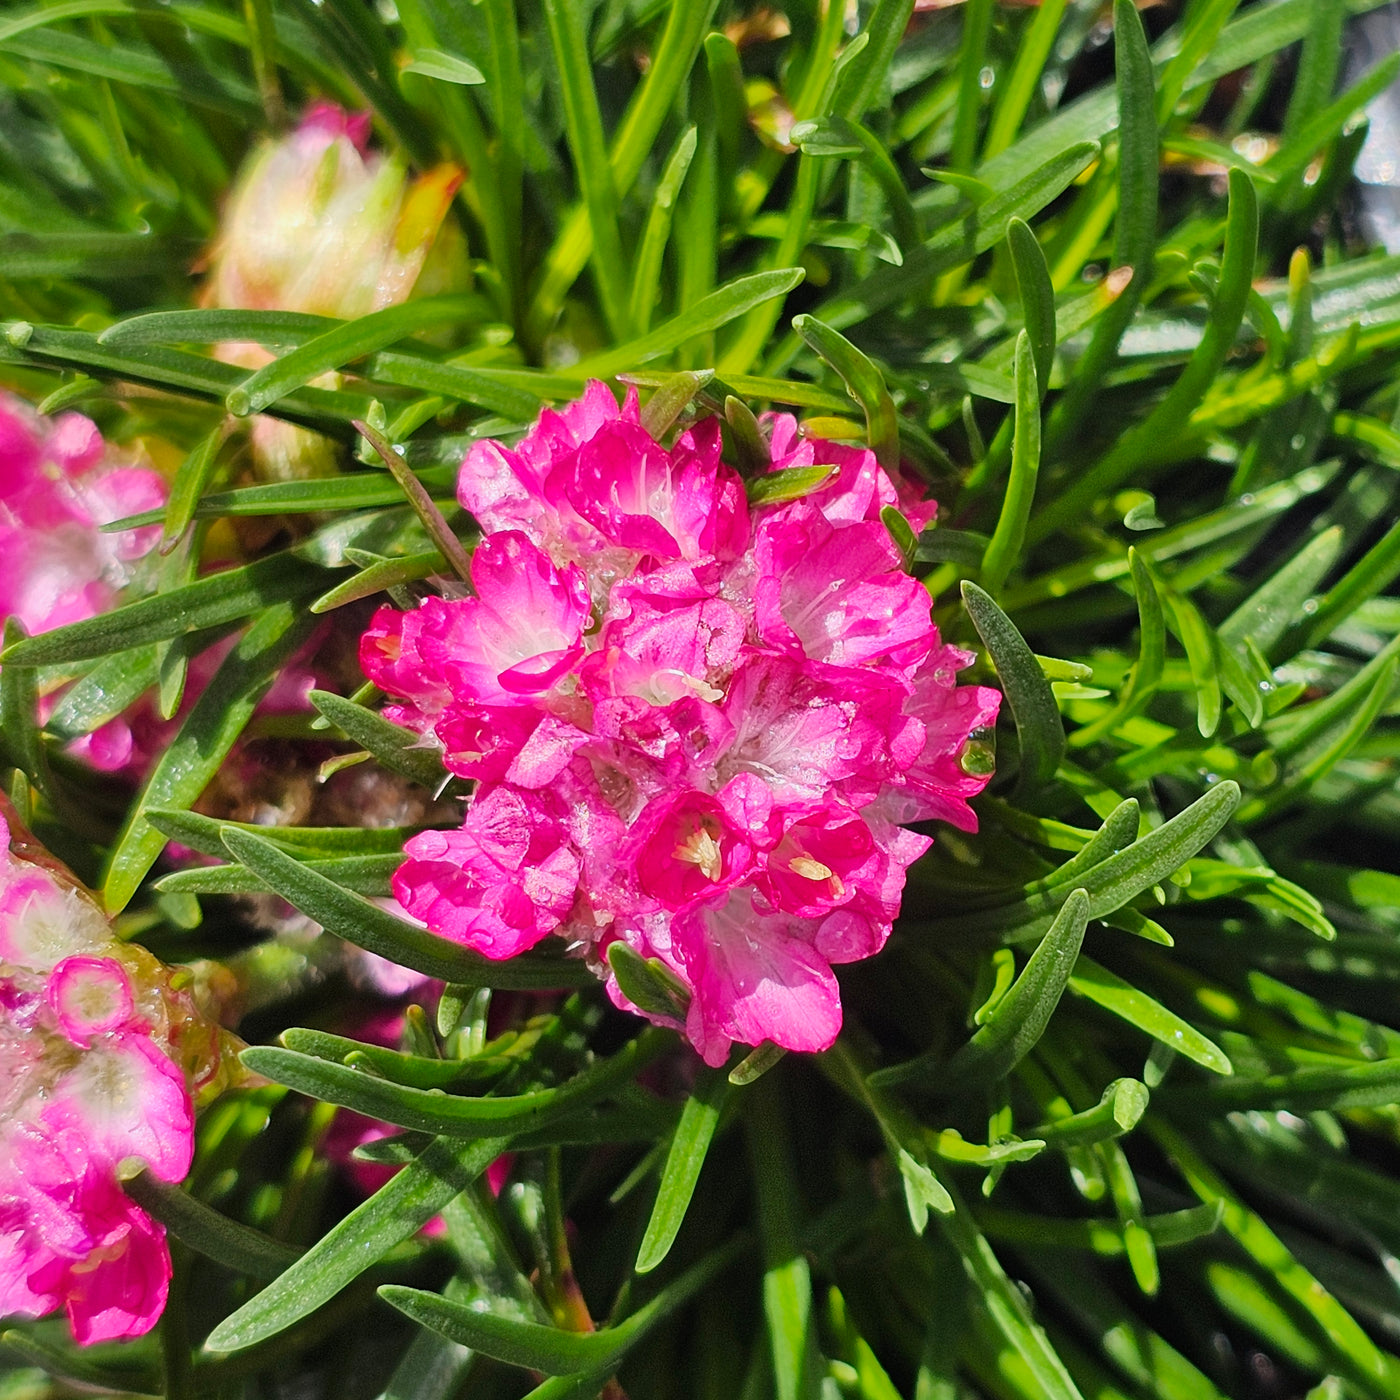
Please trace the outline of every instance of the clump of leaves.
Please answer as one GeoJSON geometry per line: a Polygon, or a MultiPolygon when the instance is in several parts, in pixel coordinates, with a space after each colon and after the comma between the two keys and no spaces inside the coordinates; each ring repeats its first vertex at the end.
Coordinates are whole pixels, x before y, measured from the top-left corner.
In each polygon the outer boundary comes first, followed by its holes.
{"type": "MultiPolygon", "coordinates": [[[[1345,8],[1336,0],[1202,0],[1147,12],[1069,0],[1001,10],[986,0],[915,17],[913,0],[759,6],[716,0],[397,0],[250,0],[242,7],[73,0],[0,20],[0,378],[48,406],[81,405],[115,438],[162,438],[186,451],[165,530],[178,551],[160,592],[115,614],[10,646],[0,673],[3,756],[15,797],[141,936],[171,958],[218,957],[286,976],[276,944],[256,943],[233,898],[272,890],[333,934],[449,984],[435,1022],[411,1012],[400,1051],[330,1033],[353,994],[344,984],[294,985],[243,1024],[266,1087],[229,1096],[204,1116],[198,1165],[183,1191],[131,1185],[182,1246],[159,1339],[77,1355],[50,1323],[9,1331],[8,1393],[265,1394],[285,1380],[312,1395],[639,1396],[1191,1397],[1400,1395],[1394,1264],[1400,1191],[1400,868],[1395,855],[1400,543],[1400,260],[1366,256],[1341,217],[1365,103],[1396,75],[1390,59],[1335,97],[1345,8]],[[399,834],[336,826],[250,830],[191,811],[315,617],[442,569],[424,498],[450,511],[454,468],[473,439],[518,435],[543,405],[617,374],[645,387],[659,420],[719,411],[737,462],[764,451],[747,405],[796,408],[820,435],[853,439],[926,474],[944,509],[921,537],[889,520],[949,637],[973,647],[1008,696],[1006,725],[963,759],[998,768],[975,838],[940,829],[887,952],[844,978],[846,1033],[814,1061],[764,1054],[696,1077],[668,1034],[621,1020],[553,954],[491,965],[381,910],[399,834]],[[449,157],[471,169],[455,209],[476,256],[474,292],[433,315],[420,301],[352,323],[195,309],[192,272],[235,168],[257,138],[318,95],[373,111],[378,136],[422,168],[449,157]],[[139,794],[91,790],[60,746],[151,685],[177,697],[185,654],[232,630],[243,638],[139,794]],[[239,436],[225,419],[259,409],[342,443],[346,470],[315,481],[235,486],[239,436]],[[402,1170],[364,1202],[348,1200],[320,1150],[338,1104],[402,1130],[366,1150],[402,1170]],[[259,517],[267,528],[258,558],[200,577],[212,522],[259,517]],[[278,357],[257,379],[207,353],[221,339],[258,340],[278,357]],[[402,447],[418,487],[378,468],[355,423],[402,447]],[[58,676],[88,682],[36,729],[34,692],[58,676]],[[221,862],[161,877],[156,862],[170,837],[221,862]],[[515,1166],[499,1198],[481,1175],[504,1152],[515,1166]]],[[[434,786],[437,768],[361,696],[329,695],[282,743],[358,750],[404,782],[434,786]]],[[[635,999],[669,989],[641,963],[635,999]]]]}

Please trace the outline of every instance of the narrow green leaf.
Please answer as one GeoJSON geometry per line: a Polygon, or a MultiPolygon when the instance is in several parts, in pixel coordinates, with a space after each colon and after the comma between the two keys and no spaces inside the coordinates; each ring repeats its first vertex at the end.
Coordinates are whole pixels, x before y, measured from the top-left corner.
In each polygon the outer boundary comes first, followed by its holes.
{"type": "Polygon", "coordinates": [[[1316,590],[1337,559],[1344,541],[1344,532],[1339,525],[1320,533],[1278,568],[1218,626],[1217,633],[1223,645],[1239,649],[1247,636],[1267,655],[1282,635],[1302,614],[1303,604],[1316,590]]]}
{"type": "Polygon", "coordinates": [[[1216,660],[1216,643],[1211,629],[1189,599],[1163,586],[1160,576],[1153,571],[1153,577],[1166,604],[1168,624],[1183,646],[1197,697],[1197,726],[1202,736],[1208,738],[1216,732],[1221,718],[1221,683],[1216,660]]]}
{"type": "Polygon", "coordinates": [[[908,520],[896,507],[887,505],[881,508],[880,517],[899,552],[902,564],[906,572],[911,572],[917,555],[918,541],[908,520]]]}
{"type": "Polygon", "coordinates": [[[659,958],[645,958],[621,940],[616,940],[607,950],[607,960],[620,991],[638,1008],[647,1014],[683,1021],[689,1002],[690,992],[659,958]]]}
{"type": "Polygon", "coordinates": [[[405,65],[403,71],[417,74],[460,85],[476,85],[486,82],[485,75],[473,64],[460,56],[435,49],[416,49],[410,62],[405,65]]]}
{"type": "Polygon", "coordinates": [[[571,1332],[470,1307],[422,1290],[393,1285],[383,1286],[379,1296],[415,1321],[485,1355],[550,1376],[587,1375],[599,1384],[618,1366],[627,1352],[667,1315],[686,1302],[733,1262],[742,1248],[742,1240],[709,1254],[621,1323],[589,1333],[571,1332]]]}
{"type": "Polygon", "coordinates": [[[1145,561],[1136,549],[1129,548],[1129,564],[1139,615],[1139,655],[1116,704],[1102,717],[1076,731],[1068,741],[1072,747],[1087,747],[1145,709],[1156,695],[1165,666],[1165,619],[1154,579],[1145,561]]]}
{"type": "Polygon", "coordinates": [[[636,257],[629,303],[629,319],[638,334],[644,334],[649,330],[661,283],[663,255],[671,232],[676,200],[697,149],[697,128],[693,124],[686,127],[673,148],[658,182],[636,257]]]}
{"type": "Polygon", "coordinates": [[[914,11],[914,0],[877,0],[869,15],[864,32],[868,40],[868,47],[850,61],[846,80],[836,94],[836,109],[852,119],[859,120],[878,103],[880,92],[899,44],[906,32],[914,11]]]}
{"type": "Polygon", "coordinates": [[[1084,873],[1130,846],[1138,836],[1140,817],[1140,806],[1136,799],[1128,798],[1109,812],[1102,825],[1073,857],[1054,871],[1042,884],[1046,889],[1071,885],[1084,873]]]}
{"type": "MultiPolygon", "coordinates": [[[[77,366],[95,377],[127,381],[222,403],[226,394],[247,376],[242,369],[207,357],[159,346],[125,348],[100,344],[92,333],[53,327],[11,325],[0,325],[0,338],[21,340],[24,358],[57,368],[77,366]]],[[[370,401],[363,394],[306,387],[293,392],[275,406],[275,414],[342,437],[345,423],[351,416],[363,416],[370,411],[370,401]]]]}
{"type": "Polygon", "coordinates": [[[1296,639],[1309,648],[1318,646],[1363,603],[1383,590],[1400,574],[1400,523],[1392,526],[1338,582],[1327,590],[1305,614],[1305,622],[1300,623],[1295,615],[1294,630],[1284,643],[1296,639]]]}
{"type": "Polygon", "coordinates": [[[785,295],[804,280],[805,270],[794,267],[760,272],[737,278],[704,297],[686,310],[640,338],[594,356],[567,368],[566,372],[577,379],[606,378],[667,353],[687,341],[726,324],[766,301],[785,295]]]}
{"type": "Polygon", "coordinates": [[[693,1091],[687,1100],[669,1148],[653,1210],[637,1256],[635,1269],[638,1274],[650,1272],[666,1258],[685,1217],[722,1111],[732,1089],[723,1069],[705,1069],[698,1077],[693,1091]]]}
{"type": "Polygon", "coordinates": [[[328,370],[337,369],[422,330],[456,325],[475,313],[476,299],[445,296],[415,299],[377,311],[327,331],[259,369],[226,394],[225,402],[230,412],[240,417],[261,411],[328,370]]]}
{"type": "Polygon", "coordinates": [[[270,347],[298,345],[335,327],[334,318],[289,311],[253,311],[217,308],[200,309],[142,313],[115,322],[96,337],[98,345],[117,347],[137,347],[155,345],[214,344],[225,341],[249,341],[270,347]]]}
{"type": "Polygon", "coordinates": [[[123,712],[156,683],[155,647],[145,646],[116,653],[101,660],[62,694],[44,727],[64,740],[92,732],[123,712]]]}
{"type": "Polygon", "coordinates": [[[857,157],[879,187],[889,209],[901,250],[914,248],[921,240],[920,222],[899,169],[879,139],[859,122],[834,113],[814,120],[795,123],[789,134],[789,140],[809,156],[857,157]]]}
{"type": "Polygon", "coordinates": [[[421,829],[416,827],[317,827],[269,826],[223,821],[192,812],[152,806],[146,810],[147,819],[168,837],[204,854],[222,859],[228,854],[221,835],[226,829],[233,829],[263,837],[278,846],[306,858],[331,858],[353,855],[390,854],[401,851],[405,841],[421,829]]]}
{"type": "Polygon", "coordinates": [[[1050,1147],[1084,1146],[1118,1137],[1132,1130],[1140,1120],[1148,1105],[1149,1095],[1147,1087],[1136,1079],[1124,1078],[1113,1081],[1104,1091],[1098,1104],[1089,1109],[1047,1122],[1028,1131],[1027,1137],[1042,1139],[1050,1147]]]}
{"type": "MultiPolygon", "coordinates": [[[[538,371],[437,360],[398,351],[378,351],[367,360],[362,371],[369,379],[446,397],[489,410],[514,422],[529,423],[543,406],[543,395],[563,397],[577,388],[572,380],[560,375],[547,376],[538,371]]],[[[366,419],[368,407],[365,403],[364,409],[345,414],[346,418],[366,419]]]]}
{"type": "Polygon", "coordinates": [[[1070,988],[1165,1045],[1218,1074],[1229,1075],[1233,1072],[1229,1059],[1221,1049],[1188,1022],[1166,1008],[1149,995],[1085,956],[1081,955],[1074,973],[1069,980],[1070,988]]]}
{"type": "Polygon", "coordinates": [[[1008,220],[1007,237],[1021,299],[1023,323],[1030,342],[1039,397],[1043,400],[1048,391],[1056,344],[1056,318],[1055,295],[1043,250],[1026,222],[1018,217],[1008,220]]]}
{"type": "Polygon", "coordinates": [[[1340,134],[1350,120],[1380,93],[1390,86],[1400,72],[1400,54],[1387,55],[1367,71],[1364,77],[1333,102],[1319,109],[1264,162],[1264,169],[1280,181],[1299,174],[1305,169],[1319,149],[1340,134]]]}
{"type": "Polygon", "coordinates": [[[172,481],[164,518],[162,552],[168,553],[183,536],[194,517],[196,507],[212,478],[219,451],[227,436],[227,426],[222,423],[201,440],[182,462],[172,481]]]}
{"type": "Polygon", "coordinates": [[[984,161],[989,161],[1007,149],[1015,138],[1037,91],[1067,4],[1067,0],[1045,0],[1036,8],[1030,24],[1024,29],[1014,62],[1008,75],[999,79],[996,85],[995,101],[983,149],[984,161]]]}
{"type": "Polygon", "coordinates": [[[310,703],[353,741],[369,751],[382,766],[435,793],[444,786],[449,776],[442,764],[440,753],[435,749],[423,746],[422,736],[390,721],[349,699],[322,690],[313,690],[308,693],[310,703]]]}
{"type": "Polygon", "coordinates": [[[233,1270],[260,1279],[273,1279],[298,1260],[304,1251],[281,1243],[258,1231],[222,1215],[177,1186],[160,1182],[148,1172],[143,1172],[122,1183],[124,1191],[144,1210],[165,1226],[182,1243],[233,1270]]]}
{"type": "Polygon", "coordinates": [[[996,667],[1015,720],[1020,743],[1022,767],[1021,783],[1029,790],[1052,782],[1065,749],[1065,736],[1054,694],[1033,653],[1009,618],[983,589],[966,580],[961,587],[964,604],[996,667]]]}
{"type": "Polygon", "coordinates": [[[1015,354],[1016,402],[1010,476],[998,522],[981,563],[981,584],[989,594],[998,593],[1011,569],[1021,562],[1027,526],[1034,498],[1039,468],[1041,441],[1040,398],[1035,362],[1028,330],[1022,330],[1017,336],[1015,354]]]}
{"type": "Polygon", "coordinates": [[[615,341],[626,341],[629,331],[627,282],[618,219],[618,190],[609,161],[582,15],[572,0],[543,0],[543,11],[560,84],[565,132],[592,234],[592,255],[603,311],[615,341]]]}
{"type": "Polygon", "coordinates": [[[224,845],[232,857],[256,872],[268,886],[329,932],[405,967],[447,981],[508,988],[558,988],[586,982],[590,976],[580,962],[523,956],[497,963],[392,915],[369,900],[343,889],[260,836],[225,825],[220,831],[224,845]]]}
{"type": "MultiPolygon", "coordinates": [[[[665,28],[650,54],[650,64],[617,129],[607,159],[619,197],[632,188],[664,120],[673,107],[698,54],[719,0],[695,0],[689,4],[669,6],[665,28]]],[[[526,328],[528,340],[541,341],[554,322],[568,290],[587,262],[593,242],[587,210],[581,207],[566,219],[544,261],[526,328]]]]}
{"type": "MultiPolygon", "coordinates": [[[[1120,437],[1114,447],[1039,514],[1031,532],[1034,541],[1064,527],[1089,509],[1098,496],[1118,486],[1164,443],[1176,439],[1215,380],[1238,335],[1252,287],[1259,232],[1258,202],[1252,179],[1241,170],[1229,170],[1229,202],[1220,275],[1203,336],[1172,388],[1142,422],[1120,437]]],[[[1130,0],[1116,0],[1120,7],[1126,7],[1137,19],[1130,0]]]]}
{"type": "MultiPolygon", "coordinates": [[[[307,860],[307,868],[330,879],[341,888],[372,897],[386,897],[391,891],[391,877],[403,862],[402,852],[377,855],[360,855],[307,860]]],[[[251,870],[239,865],[203,865],[169,873],[157,881],[155,886],[162,894],[229,894],[260,893],[268,888],[265,882],[251,870]]]]}
{"type": "Polygon", "coordinates": [[[958,92],[949,157],[951,165],[960,172],[970,170],[974,164],[981,113],[985,97],[981,76],[986,64],[987,44],[991,29],[993,10],[992,0],[969,0],[963,11],[963,27],[957,62],[958,92]]]}
{"type": "Polygon", "coordinates": [[[1089,898],[1081,888],[1071,891],[1058,915],[1011,988],[988,1015],[979,1030],[943,1065],[940,1056],[929,1054],[883,1070],[870,1077],[873,1086],[880,1087],[921,1080],[924,1089],[982,1084],[1000,1079],[1010,1072],[1038,1041],[1058,1003],[1078,957],[1089,918],[1089,898]]]}
{"type": "Polygon", "coordinates": [[[759,507],[803,498],[819,488],[837,470],[833,465],[826,464],[810,467],[793,467],[768,472],[750,479],[745,485],[750,506],[759,507]]]}
{"type": "Polygon", "coordinates": [[[243,1052],[242,1061],[252,1071],[307,1094],[407,1128],[466,1139],[534,1131],[553,1124],[615,1092],[672,1043],[669,1033],[652,1026],[607,1060],[597,1062],[559,1087],[496,1097],[467,1097],[391,1083],[375,1074],[278,1047],[257,1045],[243,1052]]]}
{"type": "MultiPolygon", "coordinates": [[[[37,723],[39,699],[36,673],[32,668],[6,665],[0,668],[0,761],[22,771],[42,793],[50,789],[50,776],[48,758],[37,723]]],[[[18,618],[10,617],[4,620],[3,634],[6,647],[19,645],[27,637],[18,618]]]]}
{"type": "Polygon", "coordinates": [[[640,423],[653,438],[660,441],[713,376],[710,371],[681,371],[657,387],[640,412],[640,423]]]}
{"type": "Polygon", "coordinates": [[[209,1352],[231,1352],[250,1347],[282,1332],[316,1310],[401,1242],[408,1239],[465,1189],[509,1146],[509,1138],[497,1137],[464,1142],[446,1139],[434,1139],[408,1166],[332,1228],[297,1261],[268,1286],[214,1328],[204,1346],[209,1352]]]}
{"type": "Polygon", "coordinates": [[[975,532],[938,527],[926,529],[919,535],[915,559],[920,563],[939,563],[950,562],[975,568],[979,566],[991,537],[975,532]]]}
{"type": "MultiPolygon", "coordinates": [[[[1159,157],[1153,70],[1142,22],[1130,0],[1114,0],[1114,43],[1119,142],[1118,151],[1117,215],[1111,261],[1112,270],[1128,269],[1128,279],[1101,313],[1090,340],[1047,423],[1046,444],[1049,455],[1055,458],[1077,431],[1089,411],[1153,273],[1157,231],[1159,157]]],[[[1037,523],[1032,539],[1041,539],[1045,532],[1037,523]]],[[[1066,508],[1058,523],[1074,518],[1066,508]]],[[[1009,160],[1016,147],[1002,155],[1009,160]]]]}
{"type": "Polygon", "coordinates": [[[320,575],[291,551],[270,556],[243,567],[209,575],[185,586],[119,607],[113,611],[18,642],[0,655],[4,667],[49,665],[105,656],[149,643],[168,640],[192,631],[234,623],[270,607],[282,605],[317,591],[320,575]]]}
{"type": "MultiPolygon", "coordinates": [[[[1218,783],[1194,803],[1120,852],[1075,875],[1074,883],[1090,894],[1090,919],[1102,919],[1175,872],[1217,835],[1240,803],[1240,788],[1233,780],[1218,783]]],[[[1006,943],[1040,938],[1048,929],[1062,903],[1063,894],[1052,889],[1015,904],[990,910],[960,912],[954,921],[962,933],[998,932],[1006,943]]],[[[938,928],[939,920],[927,920],[926,926],[938,928]]]]}
{"type": "Polygon", "coordinates": [[[788,1052],[784,1047],[765,1041],[753,1050],[729,1072],[728,1079],[731,1084],[737,1087],[744,1087],[757,1081],[785,1057],[788,1052]]]}
{"type": "Polygon", "coordinates": [[[937,1219],[943,1233],[960,1257],[968,1280],[997,1329],[1027,1368],[1033,1389],[1029,1393],[1041,1400],[1084,1400],[1062,1360],[1032,1316],[1022,1291],[1008,1276],[958,1193],[944,1182],[955,1208],[937,1219]]]}
{"type": "Polygon", "coordinates": [[[349,579],[324,593],[309,605],[313,614],[323,614],[387,589],[417,581],[446,570],[447,564],[440,551],[433,549],[424,552],[384,559],[369,565],[349,579]]]}
{"type": "Polygon", "coordinates": [[[79,1391],[141,1396],[157,1400],[167,1393],[154,1358],[145,1364],[98,1364],[91,1356],[67,1347],[62,1348],[52,1345],[19,1328],[8,1328],[0,1334],[0,1343],[20,1361],[39,1370],[60,1383],[66,1382],[79,1391]]]}
{"type": "Polygon", "coordinates": [[[880,371],[869,358],[842,335],[813,316],[803,314],[793,318],[792,327],[841,377],[853,399],[861,405],[866,417],[868,445],[882,466],[889,470],[898,470],[900,455],[898,419],[893,401],[880,371]]]}
{"type": "Polygon", "coordinates": [[[767,472],[771,465],[771,452],[767,439],[763,436],[754,413],[743,401],[733,395],[727,395],[724,404],[724,415],[739,462],[741,472],[748,477],[767,472]]]}
{"type": "Polygon", "coordinates": [[[166,843],[166,838],[145,819],[148,807],[189,807],[208,786],[284,663],[308,635],[315,621],[300,608],[284,601],[265,611],[226,657],[153,768],[109,854],[103,873],[102,896],[108,911],[115,913],[127,905],[166,843]]]}

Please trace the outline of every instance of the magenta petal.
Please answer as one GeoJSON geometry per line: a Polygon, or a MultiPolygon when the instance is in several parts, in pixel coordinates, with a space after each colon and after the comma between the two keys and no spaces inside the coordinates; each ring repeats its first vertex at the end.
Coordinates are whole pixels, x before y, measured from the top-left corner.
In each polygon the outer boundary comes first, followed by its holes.
{"type": "Polygon", "coordinates": [[[756,910],[749,890],[735,890],[723,905],[706,907],[676,924],[676,944],[695,988],[687,1019],[687,1034],[710,1066],[723,1064],[732,1041],[755,1046],[767,1040],[792,1051],[820,1051],[833,1045],[842,1025],[839,988],[830,967],[802,935],[811,933],[811,924],[756,910]]]}
{"type": "Polygon", "coordinates": [[[406,853],[410,858],[393,876],[394,893],[404,908],[432,930],[497,960],[524,951],[558,928],[574,903],[581,866],[578,856],[544,798],[530,792],[499,785],[473,803],[459,832],[424,832],[407,843],[406,853]]]}
{"type": "Polygon", "coordinates": [[[69,1270],[65,1304],[75,1340],[82,1346],[145,1335],[163,1315],[172,1268],[163,1228],[131,1204],[122,1235],[103,1249],[95,1262],[69,1270]]]}
{"type": "Polygon", "coordinates": [[[183,1077],[174,1064],[144,1034],[128,1032],[104,1036],[56,1087],[41,1119],[58,1130],[70,1129],[82,1135],[95,1159],[114,1167],[129,1158],[139,1159],[158,1179],[169,1182],[180,1181],[188,1171],[194,1148],[193,1111],[183,1077]]]}

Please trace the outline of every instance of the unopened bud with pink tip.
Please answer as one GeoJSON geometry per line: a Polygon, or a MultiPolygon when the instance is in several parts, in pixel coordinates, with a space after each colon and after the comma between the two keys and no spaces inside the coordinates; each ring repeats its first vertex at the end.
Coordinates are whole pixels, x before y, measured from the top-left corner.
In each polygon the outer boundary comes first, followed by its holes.
{"type": "Polygon", "coordinates": [[[411,295],[436,244],[439,257],[460,256],[460,235],[444,220],[464,172],[446,163],[410,181],[401,158],[368,150],[369,120],[367,114],[350,114],[328,103],[317,103],[288,137],[263,145],[249,161],[231,197],[213,259],[207,297],[213,306],[295,311],[350,319],[403,302],[411,295]]]}
{"type": "MultiPolygon", "coordinates": [[[[463,235],[448,213],[466,172],[448,162],[410,179],[402,157],[369,150],[369,114],[351,114],[330,103],[316,103],[291,134],[261,146],[249,160],[229,200],[221,232],[212,254],[205,303],[220,308],[293,311],[351,320],[422,295],[465,288],[470,281],[463,235]]],[[[328,439],[274,419],[258,418],[253,426],[253,451],[258,474],[267,479],[293,479],[335,472],[335,452],[328,439]]],[[[230,342],[218,347],[219,358],[255,370],[272,359],[265,346],[230,342]]],[[[315,381],[318,386],[335,387],[340,379],[332,373],[315,381]]]]}

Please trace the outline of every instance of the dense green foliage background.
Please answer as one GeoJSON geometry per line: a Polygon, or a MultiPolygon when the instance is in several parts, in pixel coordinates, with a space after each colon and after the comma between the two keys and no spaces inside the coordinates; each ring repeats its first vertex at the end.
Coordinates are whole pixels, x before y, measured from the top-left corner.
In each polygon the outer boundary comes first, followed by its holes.
{"type": "Polygon", "coordinates": [[[232,1093],[203,1116],[199,1162],[183,1192],[132,1184],[179,1241],[173,1299],[157,1338],[79,1355],[56,1322],[8,1332],[5,1396],[68,1394],[77,1386],[182,1396],[584,1397],[616,1382],[634,1397],[1187,1399],[1400,1396],[1400,1013],[1400,793],[1396,789],[1400,443],[1400,260],[1365,255],[1347,219],[1362,107],[1397,73],[1391,60],[1337,96],[1344,0],[1189,0],[1150,10],[1071,0],[1007,9],[982,0],[913,17],[913,4],[630,0],[61,0],[0,13],[0,380],[53,410],[77,404],[113,439],[173,443],[176,471],[157,592],[114,615],[10,646],[0,672],[3,760],[37,828],[163,957],[223,959],[262,991],[242,1030],[270,1087],[232,1093]],[[542,404],[619,373],[644,386],[653,425],[727,407],[731,453],[754,451],[742,405],[788,408],[929,477],[941,522],[906,546],[948,637],[974,646],[1010,701],[976,838],[940,829],[886,953],[843,974],[847,1031],[830,1054],[704,1074],[668,1033],[641,1029],[552,954],[491,966],[380,911],[401,831],[243,828],[189,811],[237,741],[313,755],[367,748],[386,772],[434,787],[437,764],[374,713],[373,697],[319,697],[324,717],[245,733],[256,697],[320,615],[441,570],[433,540],[351,420],[382,428],[467,540],[450,488],[472,439],[521,433],[542,404]],[[471,168],[455,209],[475,257],[473,292],[344,322],[190,309],[223,194],[252,145],[317,96],[373,110],[377,137],[421,167],[449,157],[471,168]],[[438,1016],[410,1016],[403,1054],[345,1040],[367,1003],[344,978],[286,957],[231,896],[271,888],[329,931],[452,983],[438,1016]],[[193,651],[242,628],[244,637],[139,795],[96,784],[60,751],[151,686],[173,710],[193,651]],[[247,485],[237,420],[251,408],[318,429],[348,449],[339,477],[247,485]],[[363,1205],[322,1150],[336,1103],[403,1127],[378,1155],[411,1164],[363,1205]],[[234,516],[258,557],[201,579],[210,521],[234,516]],[[208,354],[223,340],[261,340],[280,356],[257,380],[208,354]],[[81,677],[42,732],[33,726],[35,688],[81,677]],[[225,863],[161,875],[167,836],[225,863]],[[473,1180],[506,1149],[516,1174],[498,1202],[473,1180]]]}

